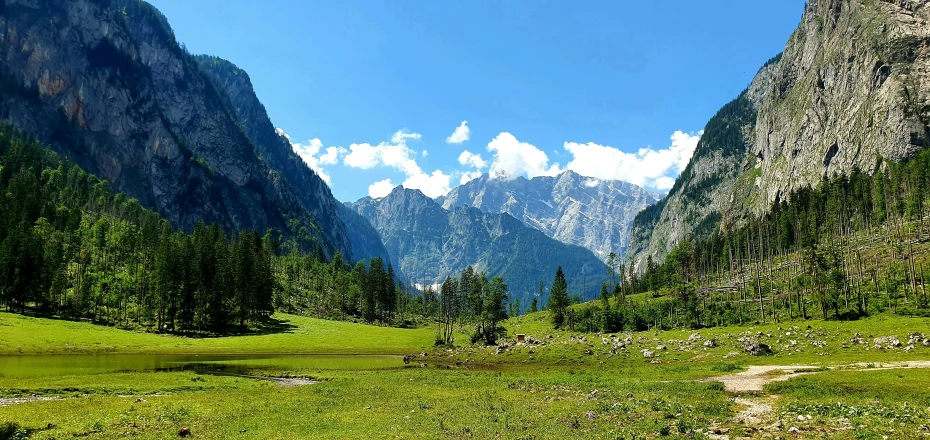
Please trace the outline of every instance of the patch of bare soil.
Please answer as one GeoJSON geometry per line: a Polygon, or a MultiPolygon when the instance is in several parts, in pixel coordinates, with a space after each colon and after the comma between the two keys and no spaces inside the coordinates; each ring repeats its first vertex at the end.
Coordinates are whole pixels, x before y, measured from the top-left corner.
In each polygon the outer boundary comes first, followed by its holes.
{"type": "Polygon", "coordinates": [[[60,397],[49,397],[34,395],[27,397],[22,397],[0,398],[0,407],[8,406],[18,404],[40,401],[60,400],[60,397]]]}
{"type": "Polygon", "coordinates": [[[240,377],[259,380],[270,381],[275,383],[279,386],[286,387],[291,387],[311,385],[319,383],[321,381],[306,377],[286,377],[264,376],[240,375],[233,375],[236,377],[240,377]]]}
{"type": "Polygon", "coordinates": [[[746,371],[730,375],[709,378],[705,381],[712,382],[722,382],[724,386],[725,391],[738,394],[742,394],[763,391],[765,385],[771,382],[778,381],[788,380],[792,378],[811,373],[817,367],[809,366],[750,366],[746,371]]]}

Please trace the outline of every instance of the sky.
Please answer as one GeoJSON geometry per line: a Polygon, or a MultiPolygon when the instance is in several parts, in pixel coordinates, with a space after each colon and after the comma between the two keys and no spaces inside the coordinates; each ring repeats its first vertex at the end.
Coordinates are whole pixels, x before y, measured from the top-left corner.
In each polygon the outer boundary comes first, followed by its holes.
{"type": "Polygon", "coordinates": [[[339,201],[354,201],[364,196],[381,197],[400,184],[435,198],[484,172],[503,179],[556,174],[569,169],[593,178],[624,180],[658,192],[667,192],[688,162],[707,121],[722,106],[739,95],[765,61],[780,52],[800,20],[805,1],[675,0],[656,2],[510,0],[490,1],[368,0],[324,1],[296,0],[148,0],[166,15],[178,39],[192,53],[220,56],[246,70],[274,125],[290,139],[296,152],[327,181],[339,201]]]}

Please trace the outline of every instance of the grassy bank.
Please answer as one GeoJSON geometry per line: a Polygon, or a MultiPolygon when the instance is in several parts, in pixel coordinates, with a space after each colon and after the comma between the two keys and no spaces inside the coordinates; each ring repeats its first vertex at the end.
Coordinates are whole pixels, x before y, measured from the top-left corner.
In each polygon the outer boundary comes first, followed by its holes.
{"type": "Polygon", "coordinates": [[[281,330],[273,333],[209,338],[194,338],[127,331],[88,323],[29,317],[15,314],[0,312],[0,354],[10,355],[27,354],[107,353],[222,353],[226,354],[249,353],[354,354],[407,354],[432,346],[434,339],[434,328],[400,329],[317,319],[277,313],[274,318],[281,321],[281,330]]]}

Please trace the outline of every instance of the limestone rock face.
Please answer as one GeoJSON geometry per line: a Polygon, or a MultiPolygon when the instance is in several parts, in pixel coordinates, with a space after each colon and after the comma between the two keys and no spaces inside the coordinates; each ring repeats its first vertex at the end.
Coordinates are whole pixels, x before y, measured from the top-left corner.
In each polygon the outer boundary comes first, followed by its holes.
{"type": "Polygon", "coordinates": [[[875,172],[879,157],[899,161],[930,145],[930,135],[928,131],[930,86],[930,1],[861,1],[819,0],[808,3],[802,23],[789,41],[760,108],[751,151],[761,172],[757,185],[760,195],[754,210],[765,209],[780,197],[784,198],[791,190],[817,183],[821,178],[839,174],[848,174],[857,168],[869,172],[875,172]]]}
{"type": "Polygon", "coordinates": [[[563,243],[581,246],[592,251],[604,261],[612,251],[620,257],[626,253],[629,241],[629,230],[635,215],[661,198],[657,195],[627,182],[602,180],[581,176],[571,170],[554,177],[541,176],[529,180],[522,177],[512,180],[492,178],[486,174],[454,189],[446,196],[438,199],[445,209],[460,207],[473,207],[489,213],[507,213],[526,224],[563,243]]]}
{"type": "Polygon", "coordinates": [[[558,267],[562,267],[568,281],[570,293],[592,300],[599,290],[606,268],[600,259],[587,249],[561,243],[507,214],[488,213],[472,207],[462,207],[446,210],[436,201],[415,190],[405,189],[399,186],[382,199],[363,198],[351,206],[378,231],[393,262],[400,267],[410,282],[425,285],[439,284],[449,276],[454,276],[470,265],[492,277],[501,275],[509,287],[511,298],[519,298],[524,308],[538,292],[540,282],[546,285],[542,305],[548,297],[547,292],[558,267]]]}
{"type": "Polygon", "coordinates": [[[822,178],[851,173],[855,169],[876,173],[882,159],[901,161],[930,145],[930,0],[810,0],[798,29],[791,36],[783,53],[763,68],[746,91],[711,120],[691,162],[666,199],[639,215],[633,225],[631,252],[641,265],[649,255],[659,261],[684,237],[706,235],[721,227],[737,225],[751,214],[764,213],[775,201],[787,199],[793,190],[817,184],[822,178]]]}
{"type": "Polygon", "coordinates": [[[328,240],[337,249],[344,252],[350,248],[355,259],[367,259],[375,255],[369,255],[366,248],[352,248],[351,234],[363,234],[367,231],[350,231],[341,215],[341,204],[334,198],[329,187],[294,151],[288,138],[276,130],[263,105],[256,95],[248,74],[230,62],[216,57],[200,55],[196,57],[200,67],[224,100],[227,108],[264,162],[273,170],[281,174],[292,187],[297,198],[301,204],[316,220],[328,240]]]}
{"type": "Polygon", "coordinates": [[[124,192],[159,212],[177,227],[190,230],[198,221],[221,223],[228,232],[245,228],[261,231],[274,227],[310,243],[321,243],[328,254],[340,249],[346,255],[352,253],[344,233],[325,221],[318,223],[303,205],[313,205],[298,198],[289,179],[267,166],[226,105],[229,101],[200,69],[196,60],[179,46],[164,16],[149,4],[136,0],[4,0],[0,5],[0,119],[32,137],[41,140],[88,171],[108,180],[115,190],[124,192]]]}

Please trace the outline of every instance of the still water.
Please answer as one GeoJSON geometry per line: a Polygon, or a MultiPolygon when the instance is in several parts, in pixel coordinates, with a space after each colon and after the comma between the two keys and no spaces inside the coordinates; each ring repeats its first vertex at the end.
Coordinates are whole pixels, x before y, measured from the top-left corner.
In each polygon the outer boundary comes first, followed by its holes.
{"type": "Polygon", "coordinates": [[[145,371],[190,370],[208,374],[243,374],[250,369],[350,370],[399,368],[404,366],[402,357],[396,356],[352,355],[214,355],[103,354],[105,355],[0,356],[0,377],[32,377],[78,375],[120,372],[145,371]]]}

